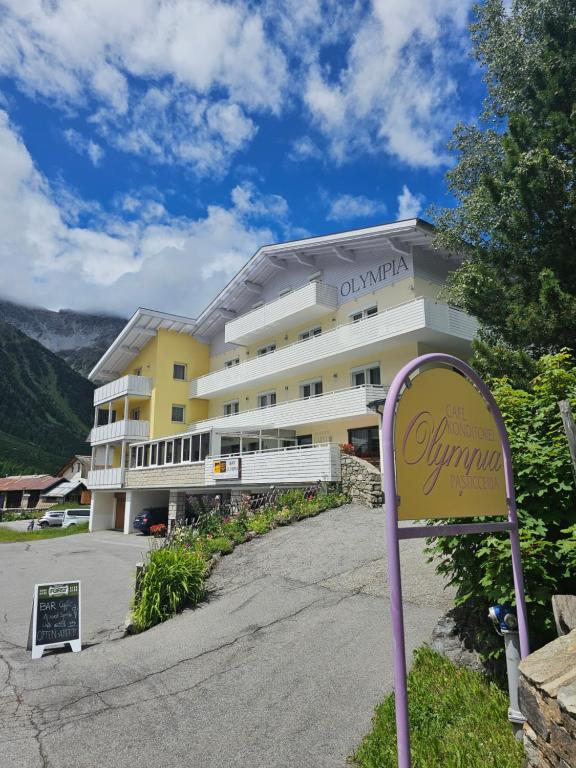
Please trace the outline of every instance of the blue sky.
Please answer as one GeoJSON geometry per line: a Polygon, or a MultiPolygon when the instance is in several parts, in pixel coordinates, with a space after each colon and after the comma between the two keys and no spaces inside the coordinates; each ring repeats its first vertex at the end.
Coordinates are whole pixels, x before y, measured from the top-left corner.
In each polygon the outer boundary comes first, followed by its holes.
{"type": "Polygon", "coordinates": [[[128,315],[140,305],[194,316],[262,244],[421,215],[430,204],[450,204],[443,177],[451,161],[445,145],[457,120],[475,120],[483,97],[481,74],[469,55],[470,0],[348,0],[268,0],[225,3],[211,0],[0,0],[0,296],[24,303],[128,315]]]}

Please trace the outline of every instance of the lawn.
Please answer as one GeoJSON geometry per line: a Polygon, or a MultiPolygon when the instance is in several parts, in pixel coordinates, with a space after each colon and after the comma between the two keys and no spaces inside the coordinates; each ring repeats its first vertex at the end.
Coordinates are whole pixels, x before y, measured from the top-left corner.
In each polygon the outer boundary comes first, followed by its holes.
{"type": "MultiPolygon", "coordinates": [[[[430,649],[425,647],[416,651],[414,664],[408,680],[412,762],[413,768],[521,768],[523,757],[523,745],[514,739],[507,717],[508,697],[495,683],[489,682],[481,674],[457,667],[430,649]]],[[[362,768],[397,768],[394,698],[391,694],[377,707],[373,720],[373,729],[365,738],[350,760],[362,768]]]]}
{"type": "Polygon", "coordinates": [[[4,527],[0,528],[0,543],[5,542],[27,542],[35,540],[58,538],[88,532],[88,523],[81,523],[64,529],[59,527],[43,529],[36,529],[30,532],[26,531],[19,531],[4,527]]]}

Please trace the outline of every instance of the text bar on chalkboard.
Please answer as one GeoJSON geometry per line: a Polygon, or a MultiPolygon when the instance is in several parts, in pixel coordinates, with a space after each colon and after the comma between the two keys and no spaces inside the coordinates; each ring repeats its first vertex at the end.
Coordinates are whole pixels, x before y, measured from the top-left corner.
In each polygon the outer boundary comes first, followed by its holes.
{"type": "Polygon", "coordinates": [[[73,652],[81,651],[81,618],[80,581],[63,582],[36,584],[34,590],[32,618],[32,640],[31,644],[32,658],[40,658],[46,648],[60,647],[69,643],[73,652]]]}

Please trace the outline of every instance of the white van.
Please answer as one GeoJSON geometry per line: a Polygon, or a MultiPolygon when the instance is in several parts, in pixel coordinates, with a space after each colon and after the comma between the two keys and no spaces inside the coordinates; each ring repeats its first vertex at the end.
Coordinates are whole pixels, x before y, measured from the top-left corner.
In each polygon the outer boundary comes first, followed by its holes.
{"type": "Polygon", "coordinates": [[[89,522],[90,513],[90,509],[68,509],[64,511],[64,515],[62,521],[62,528],[66,528],[78,524],[89,522]]]}

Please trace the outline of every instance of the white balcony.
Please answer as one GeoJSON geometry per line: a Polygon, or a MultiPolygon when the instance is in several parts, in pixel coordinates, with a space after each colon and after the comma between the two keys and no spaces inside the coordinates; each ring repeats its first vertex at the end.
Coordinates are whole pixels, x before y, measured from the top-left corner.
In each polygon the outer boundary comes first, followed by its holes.
{"type": "Polygon", "coordinates": [[[384,398],[388,388],[380,386],[359,386],[334,391],[308,398],[288,401],[264,408],[249,410],[235,414],[204,420],[191,425],[191,430],[218,429],[242,429],[257,426],[262,429],[273,428],[285,428],[314,423],[365,415],[372,413],[368,407],[370,402],[384,398]]]}
{"type": "Polygon", "coordinates": [[[110,468],[106,469],[89,470],[87,484],[89,489],[108,489],[121,488],[124,481],[124,469],[118,468],[110,468]]]}
{"type": "Polygon", "coordinates": [[[126,375],[94,390],[94,405],[97,406],[125,396],[150,397],[152,392],[152,380],[150,377],[131,375],[126,375]]]}
{"type": "Polygon", "coordinates": [[[284,330],[316,319],[335,309],[338,303],[338,291],[336,287],[319,282],[311,282],[302,287],[226,323],[225,330],[225,342],[245,344],[258,338],[262,338],[271,334],[277,329],[284,330]]]}
{"type": "Polygon", "coordinates": [[[231,368],[219,370],[193,380],[190,385],[190,398],[208,398],[235,391],[248,386],[269,383],[330,362],[341,362],[355,357],[381,354],[383,344],[389,347],[415,341],[437,345],[440,349],[465,354],[477,330],[477,321],[472,317],[454,308],[427,298],[420,298],[389,309],[355,323],[348,323],[309,339],[282,347],[270,353],[239,364],[231,368]]]}
{"type": "Polygon", "coordinates": [[[91,430],[89,442],[93,445],[115,442],[126,441],[136,441],[145,440],[149,438],[150,425],[148,421],[136,420],[120,420],[108,424],[96,427],[91,430]]]}
{"type": "Polygon", "coordinates": [[[213,473],[213,462],[221,458],[226,459],[231,457],[211,457],[205,460],[205,474],[204,481],[206,486],[248,486],[289,484],[294,485],[319,482],[317,481],[334,482],[341,480],[341,460],[340,449],[337,444],[325,443],[302,447],[294,447],[242,454],[240,458],[240,470],[238,479],[218,480],[213,473]]]}

